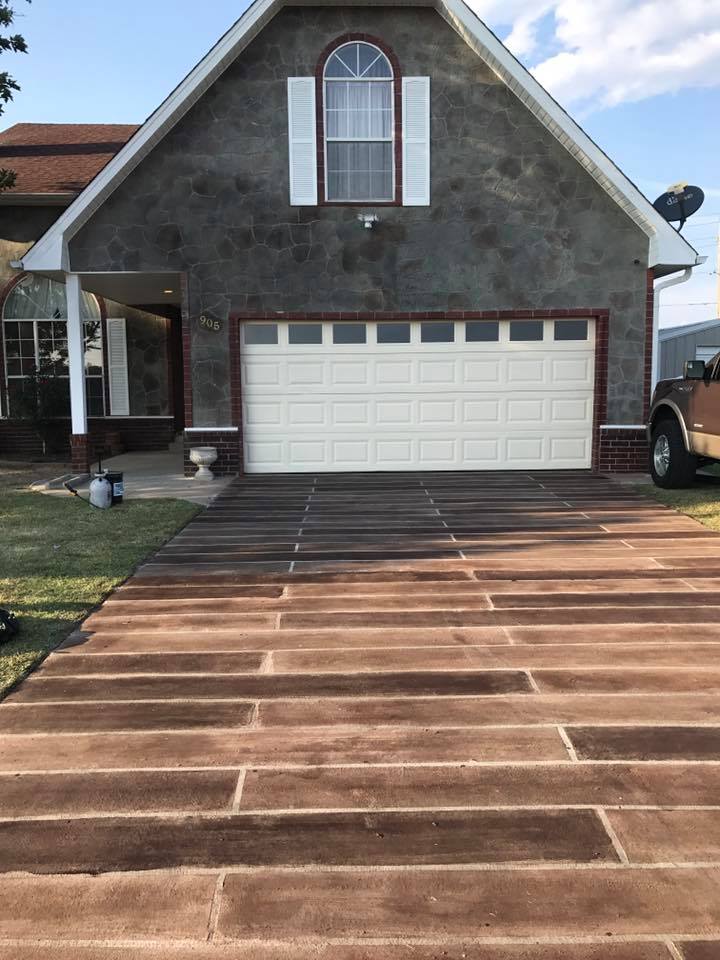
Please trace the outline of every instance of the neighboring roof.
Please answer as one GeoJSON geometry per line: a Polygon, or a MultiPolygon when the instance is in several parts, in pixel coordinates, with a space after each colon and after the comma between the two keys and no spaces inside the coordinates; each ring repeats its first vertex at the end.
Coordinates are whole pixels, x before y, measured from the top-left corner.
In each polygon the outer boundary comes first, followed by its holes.
{"type": "MultiPolygon", "coordinates": [[[[659,215],[638,189],[570,117],[462,0],[416,0],[414,5],[433,7],[476,52],[649,237],[649,265],[665,273],[697,264],[697,254],[687,241],[659,215]]],[[[149,118],[133,139],[120,151],[24,258],[24,269],[47,272],[70,269],[68,243],[104,201],[184,115],[281,8],[286,5],[284,0],[255,0],[244,14],[149,118]]],[[[364,5],[368,0],[325,0],[328,5],[364,5]]],[[[379,0],[383,6],[407,5],[407,0],[379,0]]]]}
{"type": "Polygon", "coordinates": [[[660,341],[664,341],[692,334],[700,333],[711,330],[716,330],[720,331],[720,318],[702,322],[663,328],[659,329],[659,337],[660,341]]]}
{"type": "Polygon", "coordinates": [[[121,149],[138,129],[138,125],[102,124],[66,124],[20,123],[0,133],[0,168],[13,170],[17,174],[15,187],[2,193],[2,201],[12,203],[31,196],[51,196],[58,198],[65,195],[69,200],[77,196],[121,149]]]}

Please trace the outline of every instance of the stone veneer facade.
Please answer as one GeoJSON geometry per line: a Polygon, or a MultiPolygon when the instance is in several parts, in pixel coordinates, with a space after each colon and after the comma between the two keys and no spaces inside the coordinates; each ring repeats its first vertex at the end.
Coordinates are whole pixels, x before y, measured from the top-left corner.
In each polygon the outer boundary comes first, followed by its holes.
{"type": "Polygon", "coordinates": [[[606,391],[607,423],[641,424],[645,402],[647,238],[437,13],[429,8],[356,8],[290,7],[282,10],[93,216],[70,243],[72,269],[82,271],[178,270],[186,275],[185,333],[192,379],[191,425],[203,428],[241,426],[234,406],[230,315],[280,311],[309,313],[565,309],[609,310],[606,391]],[[325,45],[350,31],[375,35],[393,50],[405,75],[430,75],[432,104],[431,203],[430,207],[366,206],[382,219],[373,231],[361,229],[355,207],[323,204],[308,209],[289,206],[286,77],[313,76],[325,45]],[[222,334],[202,331],[196,321],[206,312],[226,320],[222,334]]]}

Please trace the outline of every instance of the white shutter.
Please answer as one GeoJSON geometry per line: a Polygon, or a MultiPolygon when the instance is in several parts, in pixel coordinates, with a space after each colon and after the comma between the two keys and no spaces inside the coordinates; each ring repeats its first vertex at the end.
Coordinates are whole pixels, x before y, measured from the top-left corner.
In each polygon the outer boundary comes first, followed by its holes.
{"type": "Polygon", "coordinates": [[[316,82],[314,77],[304,78],[288,78],[288,118],[290,204],[294,206],[317,206],[317,147],[316,124],[316,82]]]}
{"type": "Polygon", "coordinates": [[[126,319],[114,319],[107,319],[107,345],[110,412],[110,416],[129,416],[129,394],[127,360],[126,326],[126,319]]]}
{"type": "Polygon", "coordinates": [[[430,206],[430,77],[405,77],[402,81],[402,101],[403,169],[402,173],[403,191],[403,206],[430,206]]]}

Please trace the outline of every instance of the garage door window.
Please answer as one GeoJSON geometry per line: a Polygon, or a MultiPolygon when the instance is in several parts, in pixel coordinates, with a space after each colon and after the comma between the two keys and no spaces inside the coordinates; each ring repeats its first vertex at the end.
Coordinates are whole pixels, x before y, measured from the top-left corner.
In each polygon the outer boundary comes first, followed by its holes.
{"type": "Polygon", "coordinates": [[[289,324],[289,345],[313,345],[322,344],[322,324],[318,323],[316,324],[313,323],[309,324],[289,324]]]}
{"type": "Polygon", "coordinates": [[[495,321],[488,322],[484,321],[471,321],[465,323],[465,338],[466,342],[499,342],[499,323],[495,321]]]}
{"type": "Polygon", "coordinates": [[[278,328],[277,324],[264,323],[262,324],[246,324],[244,330],[244,342],[248,345],[278,345],[278,328]]]}
{"type": "Polygon", "coordinates": [[[333,344],[365,344],[367,341],[366,324],[362,323],[341,323],[337,324],[333,324],[333,344]]]}
{"type": "Polygon", "coordinates": [[[399,344],[410,343],[410,323],[377,323],[377,340],[378,344],[399,344]]]}
{"type": "Polygon", "coordinates": [[[454,322],[440,321],[442,322],[429,322],[421,324],[421,343],[453,343],[455,338],[454,335],[454,322]]]}
{"type": "Polygon", "coordinates": [[[588,336],[588,324],[586,320],[556,320],[554,326],[554,337],[555,341],[586,341],[588,336]]]}
{"type": "Polygon", "coordinates": [[[525,320],[521,321],[511,321],[510,326],[510,342],[521,342],[542,341],[544,334],[544,326],[543,321],[525,320]]]}

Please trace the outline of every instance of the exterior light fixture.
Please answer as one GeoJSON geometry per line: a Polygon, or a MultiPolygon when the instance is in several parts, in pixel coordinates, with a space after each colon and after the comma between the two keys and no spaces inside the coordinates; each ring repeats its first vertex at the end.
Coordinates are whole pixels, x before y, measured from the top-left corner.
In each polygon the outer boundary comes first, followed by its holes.
{"type": "Polygon", "coordinates": [[[380,222],[380,218],[375,214],[358,213],[357,217],[358,221],[368,230],[372,229],[374,225],[380,222]]]}
{"type": "Polygon", "coordinates": [[[170,289],[165,289],[163,292],[164,294],[169,295],[174,293],[174,290],[170,289]]]}

